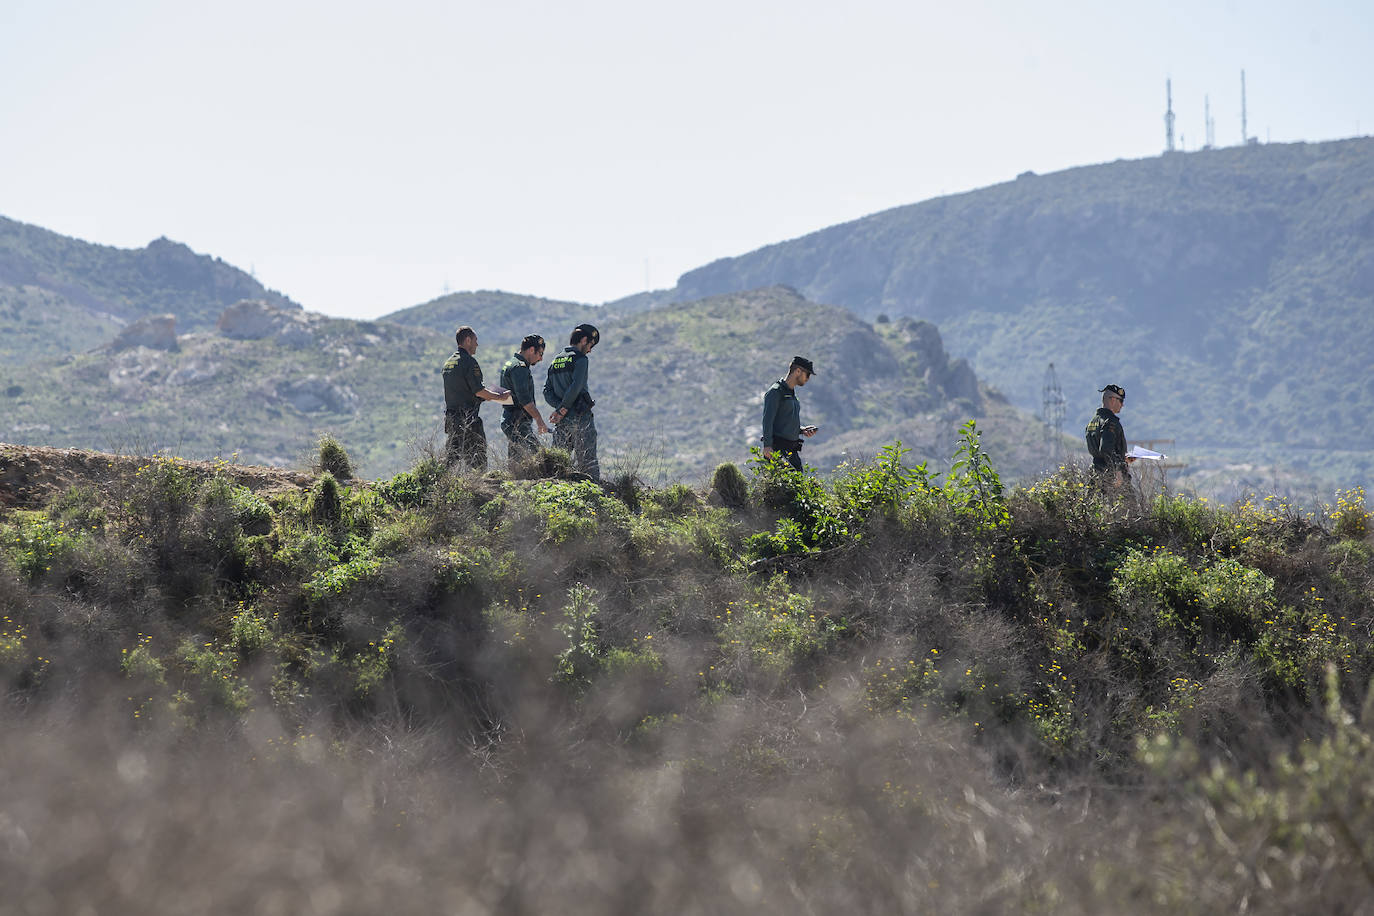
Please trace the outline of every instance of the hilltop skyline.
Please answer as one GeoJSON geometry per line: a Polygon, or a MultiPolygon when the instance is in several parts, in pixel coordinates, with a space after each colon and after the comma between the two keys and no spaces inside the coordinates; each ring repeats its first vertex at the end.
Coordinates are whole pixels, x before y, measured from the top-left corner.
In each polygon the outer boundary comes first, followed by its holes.
{"type": "Polygon", "coordinates": [[[135,249],[162,235],[250,270],[265,285],[325,314],[369,319],[459,289],[494,289],[594,303],[673,284],[683,271],[892,207],[1082,164],[1156,155],[1164,148],[1164,82],[1171,79],[1179,145],[1193,151],[1203,140],[1202,98],[1209,95],[1219,146],[1240,143],[1239,70],[1247,72],[1250,133],[1264,142],[1316,141],[1360,133],[1374,123],[1374,105],[1364,91],[1374,73],[1365,49],[1374,37],[1374,14],[1351,2],[1316,3],[1298,23],[1281,4],[1165,4],[1147,16],[1077,2],[1034,12],[998,1],[930,11],[890,3],[698,5],[689,17],[610,1],[567,7],[530,3],[494,8],[409,2],[390,7],[243,4],[232,20],[156,0],[104,10],[60,2],[15,10],[0,37],[0,69],[25,91],[0,97],[0,122],[15,142],[0,150],[0,214],[99,244],[135,249]]]}

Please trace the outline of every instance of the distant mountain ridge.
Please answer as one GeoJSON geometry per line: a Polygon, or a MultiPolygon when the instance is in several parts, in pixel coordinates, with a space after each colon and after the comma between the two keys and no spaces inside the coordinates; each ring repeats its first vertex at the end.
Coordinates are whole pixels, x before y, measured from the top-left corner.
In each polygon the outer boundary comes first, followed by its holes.
{"type": "Polygon", "coordinates": [[[868,318],[910,316],[938,323],[952,354],[969,358],[977,373],[1023,407],[1037,411],[1047,364],[1057,366],[1074,428],[1095,408],[1096,388],[1109,381],[1126,385],[1130,397],[1123,417],[1129,436],[1175,438],[1180,447],[1244,462],[1283,462],[1353,484],[1374,482],[1374,377],[1367,369],[1374,352],[1374,138],[1327,143],[1247,146],[1089,166],[1043,176],[1028,174],[1007,183],[885,211],[686,272],[675,288],[652,297],[659,304],[781,283],[793,286],[809,299],[845,306],[868,318]]]}
{"type": "Polygon", "coordinates": [[[0,358],[18,363],[88,349],[109,340],[117,329],[137,320],[160,314],[174,314],[180,332],[208,329],[227,306],[244,299],[264,300],[280,308],[300,309],[291,299],[264,286],[247,273],[216,258],[197,254],[185,245],[161,237],[141,249],[124,249],[88,243],[38,227],[0,217],[0,330],[0,358]]]}

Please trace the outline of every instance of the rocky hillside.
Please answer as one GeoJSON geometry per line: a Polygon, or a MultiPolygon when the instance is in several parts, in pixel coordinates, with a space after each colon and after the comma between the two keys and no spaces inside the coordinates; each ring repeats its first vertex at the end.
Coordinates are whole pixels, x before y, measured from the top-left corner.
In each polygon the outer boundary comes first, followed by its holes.
{"type": "Polygon", "coordinates": [[[1130,395],[1124,419],[1130,436],[1176,438],[1180,449],[1255,466],[1276,462],[1356,483],[1374,482],[1374,383],[1366,369],[1374,344],[1374,140],[1230,148],[1085,167],[1043,176],[1027,173],[1009,183],[886,211],[683,274],[676,289],[656,301],[685,300],[777,283],[791,284],[811,299],[847,306],[866,318],[912,316],[938,323],[951,350],[1023,408],[1039,410],[1044,368],[1055,363],[1076,424],[1097,406],[1094,389],[1111,380],[1125,385],[1130,395]]]}
{"type": "MultiPolygon", "coordinates": [[[[245,463],[298,465],[319,434],[329,432],[345,442],[364,476],[396,473],[420,452],[441,444],[442,389],[438,369],[453,348],[452,326],[473,323],[482,342],[478,357],[492,381],[523,333],[541,332],[555,349],[577,314],[524,315],[502,326],[476,309],[433,317],[443,331],[391,322],[350,322],[248,299],[223,311],[212,329],[177,335],[157,321],[142,321],[96,351],[0,370],[6,424],[0,435],[11,442],[148,454],[159,450],[190,458],[237,457],[245,463]]],[[[653,480],[701,478],[723,459],[742,460],[757,440],[762,390],[783,373],[793,353],[809,353],[820,369],[803,397],[806,420],[824,428],[804,452],[809,463],[826,470],[848,458],[872,455],[897,438],[916,449],[916,457],[947,462],[957,428],[967,417],[981,417],[993,455],[1010,477],[1037,472],[1045,463],[1038,425],[980,385],[965,361],[949,359],[933,324],[909,320],[871,326],[844,309],[812,303],[786,288],[773,288],[621,316],[601,314],[602,345],[593,353],[591,384],[606,463],[653,480]]],[[[498,408],[486,408],[489,438],[503,458],[498,408]]],[[[535,368],[536,383],[542,387],[545,364],[535,368]]]]}
{"type": "Polygon", "coordinates": [[[84,351],[103,344],[127,325],[152,316],[172,315],[179,333],[208,329],[226,307],[241,299],[262,299],[282,308],[300,308],[283,295],[266,289],[248,274],[216,258],[197,254],[184,245],[161,237],[142,249],[130,250],[92,244],[0,217],[0,359],[9,365],[84,351]]]}

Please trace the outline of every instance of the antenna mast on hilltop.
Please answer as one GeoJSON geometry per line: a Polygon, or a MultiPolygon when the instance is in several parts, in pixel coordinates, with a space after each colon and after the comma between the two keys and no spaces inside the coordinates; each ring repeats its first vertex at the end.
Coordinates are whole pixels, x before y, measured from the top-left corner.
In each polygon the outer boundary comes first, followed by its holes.
{"type": "Polygon", "coordinates": [[[1065,400],[1056,375],[1053,363],[1049,363],[1042,388],[1042,413],[1045,424],[1045,434],[1048,441],[1051,461],[1056,464],[1062,459],[1062,448],[1063,426],[1066,409],[1065,400]]]}
{"type": "Polygon", "coordinates": [[[1205,95],[1204,100],[1205,142],[1205,148],[1210,149],[1214,147],[1215,143],[1215,129],[1214,120],[1210,114],[1210,103],[1209,96],[1205,95]]]}
{"type": "Polygon", "coordinates": [[[1166,152],[1173,152],[1175,148],[1174,141],[1174,123],[1175,117],[1172,110],[1171,87],[1171,80],[1166,79],[1166,112],[1164,117],[1166,129],[1166,152]]]}
{"type": "Polygon", "coordinates": [[[1247,126],[1246,95],[1245,80],[1245,72],[1242,68],[1241,75],[1241,110],[1242,132],[1242,144],[1248,143],[1247,126]]]}

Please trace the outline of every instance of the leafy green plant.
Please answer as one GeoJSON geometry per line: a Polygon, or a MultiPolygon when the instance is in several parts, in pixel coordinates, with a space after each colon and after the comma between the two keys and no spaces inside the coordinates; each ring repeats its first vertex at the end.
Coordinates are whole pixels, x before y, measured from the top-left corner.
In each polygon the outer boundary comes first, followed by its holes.
{"type": "Polygon", "coordinates": [[[80,542],[82,535],[79,530],[70,530],[64,523],[52,520],[43,512],[13,513],[14,521],[0,528],[0,534],[6,550],[19,572],[31,580],[36,580],[51,570],[54,564],[70,556],[80,542]]]}
{"type": "Polygon", "coordinates": [[[313,602],[320,602],[340,597],[358,585],[376,579],[382,568],[382,561],[369,553],[364,552],[348,560],[321,570],[313,576],[302,586],[302,590],[307,599],[313,602]]]}
{"type": "Polygon", "coordinates": [[[1156,497],[1151,507],[1151,514],[1165,533],[1173,534],[1184,543],[1197,546],[1207,543],[1224,523],[1224,513],[1204,500],[1177,494],[1162,494],[1156,497]]]}
{"type": "Polygon", "coordinates": [[[1328,516],[1332,524],[1333,533],[1340,537],[1363,541],[1368,536],[1370,529],[1370,514],[1366,509],[1364,488],[1358,487],[1353,489],[1338,491],[1336,504],[1328,509],[1328,516]]]}
{"type": "Polygon", "coordinates": [[[898,442],[884,447],[873,461],[857,466],[842,466],[843,473],[835,480],[834,489],[843,511],[856,520],[867,520],[876,513],[895,518],[914,496],[929,494],[933,489],[933,477],[924,463],[910,468],[904,465],[903,459],[911,450],[898,442]]]}
{"type": "Polygon", "coordinates": [[[230,633],[232,645],[240,652],[246,654],[257,651],[268,645],[273,634],[267,620],[250,607],[242,606],[233,618],[230,633]]]}
{"type": "Polygon", "coordinates": [[[746,600],[727,602],[720,632],[720,642],[726,657],[746,657],[750,663],[775,672],[784,671],[798,659],[818,652],[844,629],[840,623],[824,615],[818,615],[813,601],[807,596],[790,590],[785,576],[776,575],[766,583],[754,589],[746,600]]]}
{"type": "Polygon", "coordinates": [[[813,474],[796,471],[775,455],[764,457],[759,449],[754,448],[750,463],[755,472],[753,498],[769,509],[784,511],[787,515],[767,537],[752,537],[746,541],[750,556],[762,557],[811,552],[836,546],[847,540],[850,534],[849,521],[841,504],[813,474]]]}
{"type": "Polygon", "coordinates": [[[207,691],[211,700],[229,710],[242,713],[250,706],[252,699],[252,688],[237,674],[238,654],[232,650],[221,648],[210,642],[198,644],[188,638],[179,647],[177,657],[182,666],[198,678],[200,686],[207,691]]]}
{"type": "Polygon", "coordinates": [[[1155,548],[1151,550],[1133,549],[1126,554],[1113,579],[1112,590],[1119,602],[1141,601],[1153,607],[1161,625],[1182,630],[1196,637],[1207,629],[1239,635],[1247,633],[1273,608],[1274,580],[1261,572],[1231,558],[1218,558],[1196,569],[1183,557],[1165,548],[1155,548]]]}
{"type": "Polygon", "coordinates": [[[398,651],[404,639],[403,627],[398,623],[392,623],[379,639],[369,642],[366,649],[355,654],[348,663],[354,675],[354,690],[357,695],[364,697],[369,695],[386,680],[394,668],[398,651]]]}
{"type": "Polygon", "coordinates": [[[128,677],[141,679],[156,684],[163,684],[165,680],[166,666],[151,649],[152,635],[139,634],[138,640],[134,648],[121,650],[121,671],[128,677]]]}
{"type": "Polygon", "coordinates": [[[970,419],[960,429],[959,445],[946,482],[946,493],[957,515],[971,519],[979,528],[994,529],[1006,525],[1010,518],[1005,504],[1003,483],[981,443],[981,435],[974,420],[970,419]]]}
{"type": "Polygon", "coordinates": [[[522,493],[533,510],[542,518],[547,538],[554,543],[564,543],[574,539],[589,538],[597,534],[605,523],[628,531],[629,514],[624,505],[615,499],[608,498],[598,485],[589,481],[541,480],[527,486],[522,493]]]}
{"type": "Polygon", "coordinates": [[[597,618],[600,611],[595,601],[596,591],[579,583],[571,587],[568,594],[568,602],[562,610],[563,619],[555,624],[554,629],[567,640],[567,645],[558,655],[556,661],[556,679],[573,684],[585,684],[597,666],[603,651],[599,639],[597,618]]]}
{"type": "Polygon", "coordinates": [[[381,496],[394,505],[404,508],[412,508],[421,506],[432,500],[438,482],[443,472],[443,465],[437,458],[428,457],[419,461],[409,469],[401,472],[377,485],[377,490],[381,496]]]}

